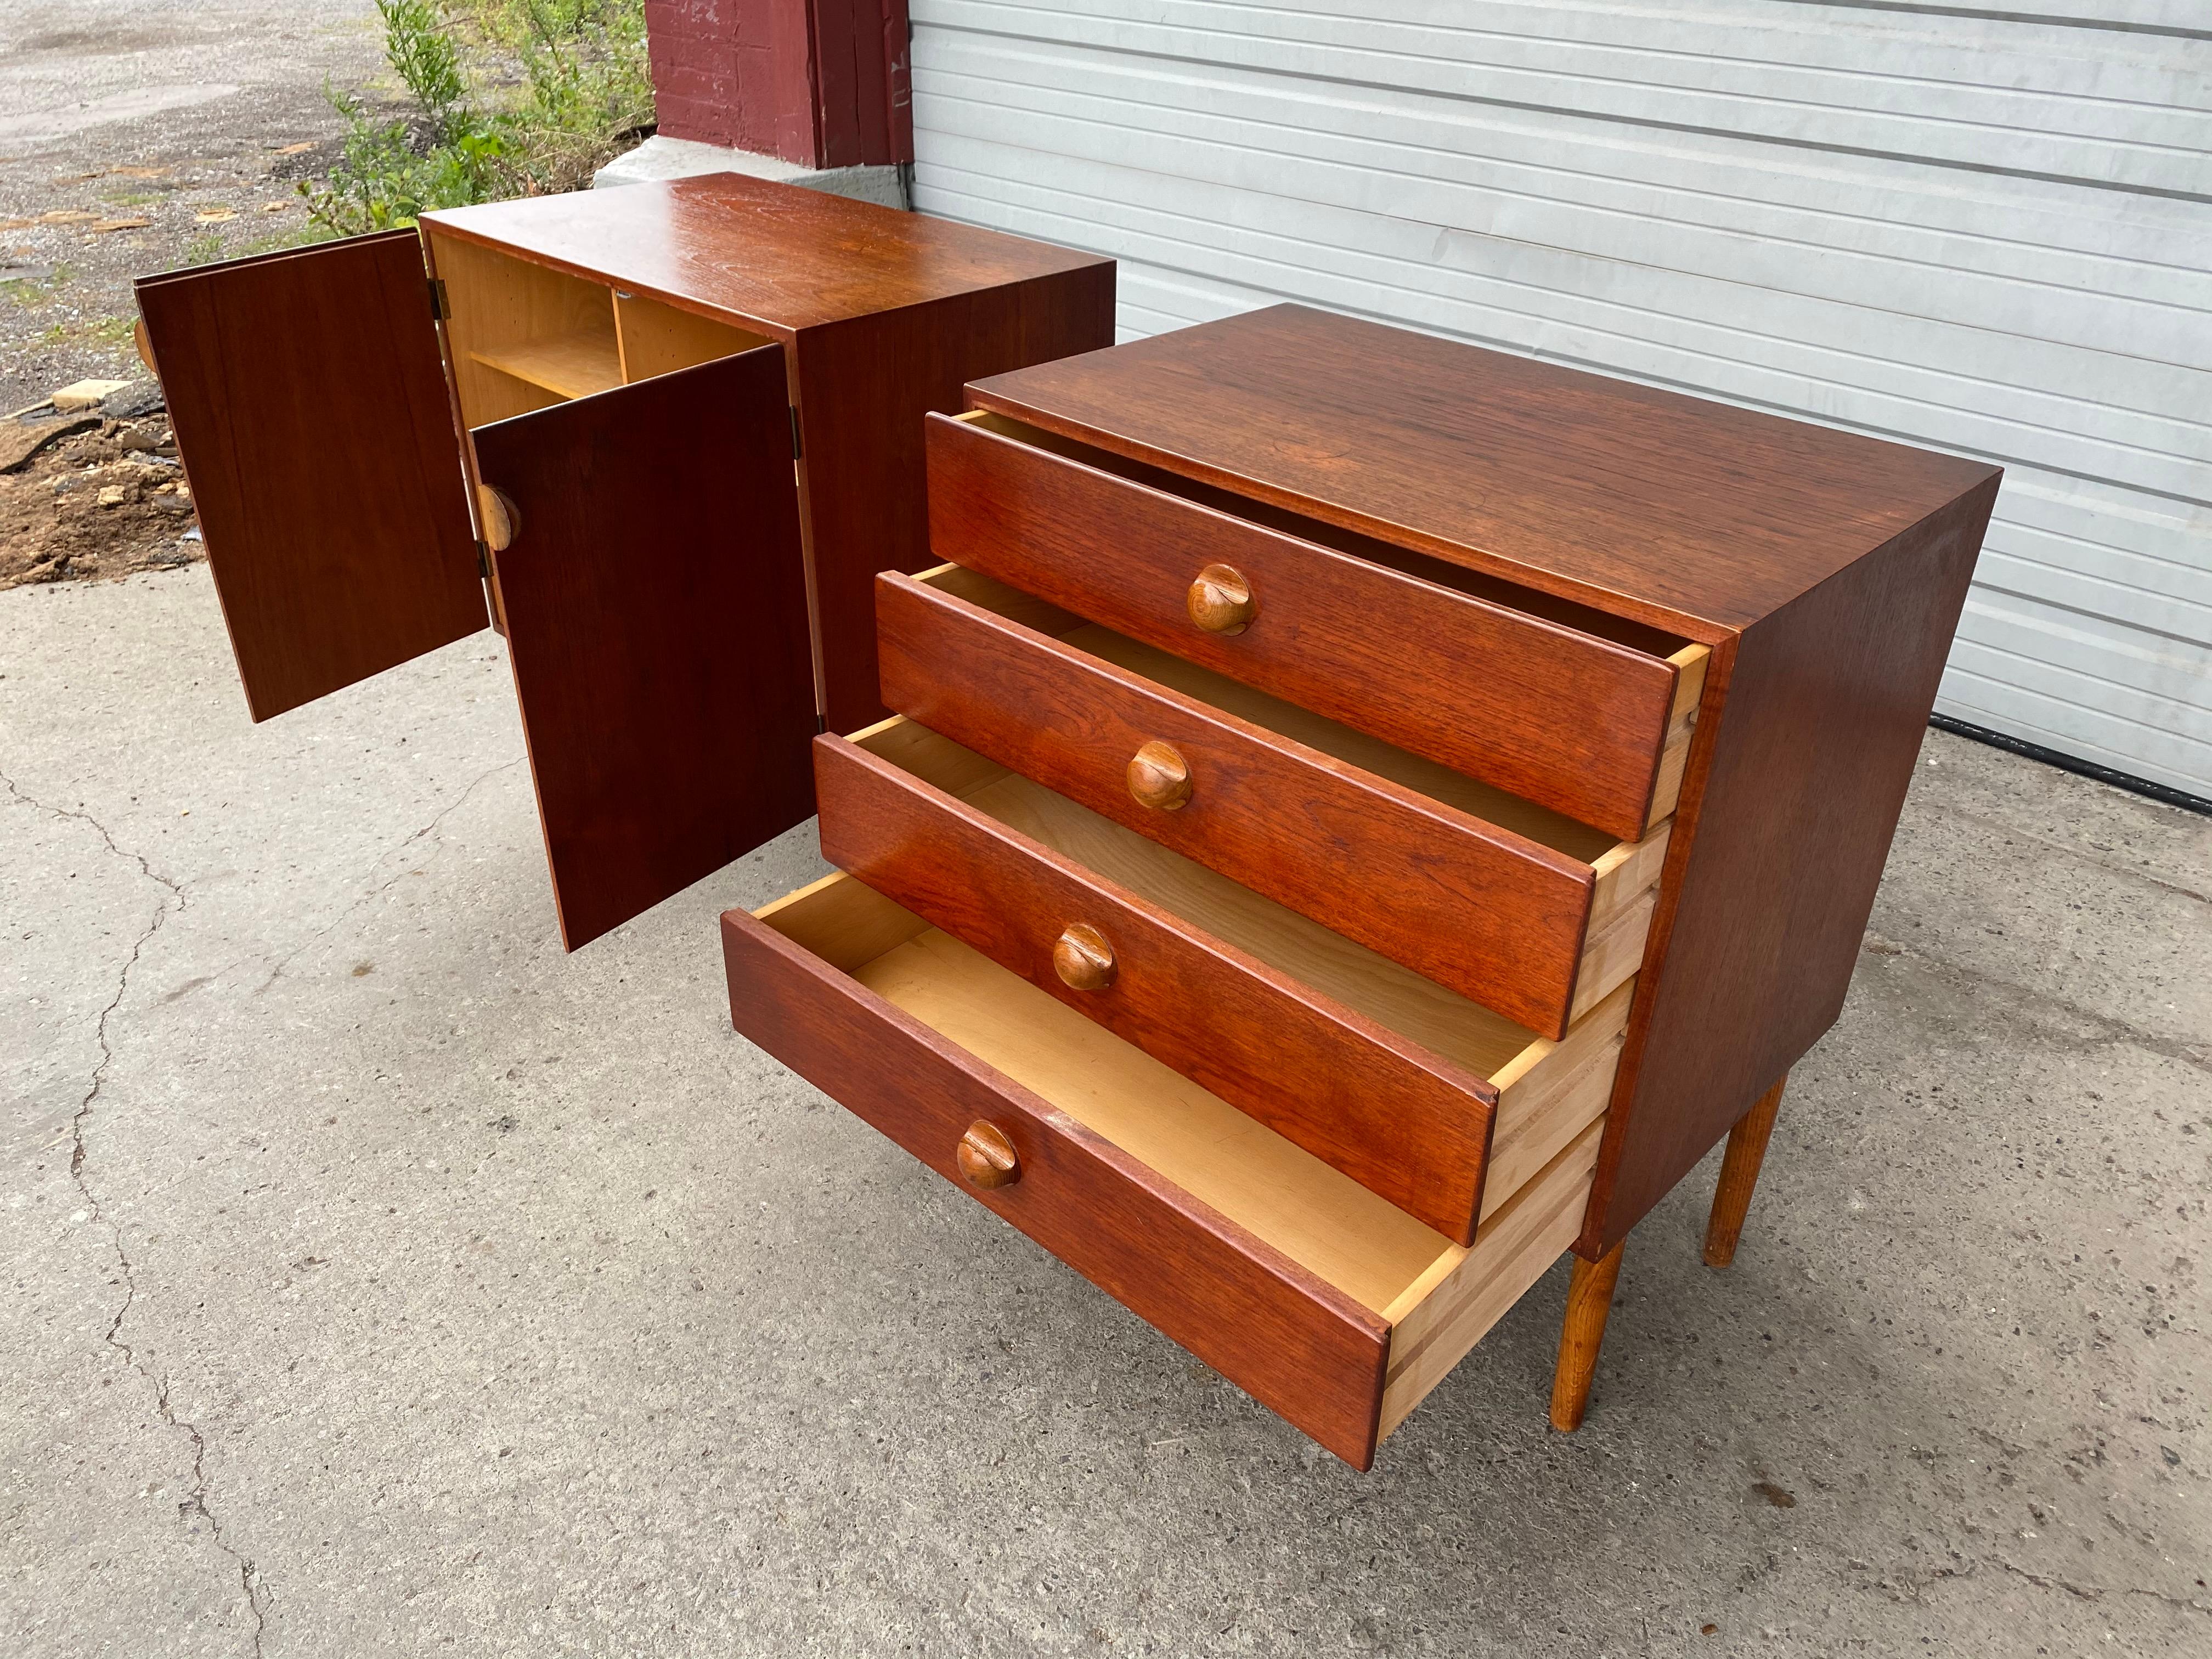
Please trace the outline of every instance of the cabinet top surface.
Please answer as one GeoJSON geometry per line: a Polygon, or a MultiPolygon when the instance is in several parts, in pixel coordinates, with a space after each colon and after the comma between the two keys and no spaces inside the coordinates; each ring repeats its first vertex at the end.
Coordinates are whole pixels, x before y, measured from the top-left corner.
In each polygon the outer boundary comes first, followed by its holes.
{"type": "Polygon", "coordinates": [[[1999,472],[1991,466],[1292,305],[1282,305],[975,382],[969,401],[1127,456],[1459,563],[1626,613],[1743,629],[1999,472]]]}
{"type": "Polygon", "coordinates": [[[738,174],[724,173],[437,211],[423,216],[432,227],[638,291],[723,312],[774,330],[793,331],[1111,261],[1024,239],[738,174]]]}

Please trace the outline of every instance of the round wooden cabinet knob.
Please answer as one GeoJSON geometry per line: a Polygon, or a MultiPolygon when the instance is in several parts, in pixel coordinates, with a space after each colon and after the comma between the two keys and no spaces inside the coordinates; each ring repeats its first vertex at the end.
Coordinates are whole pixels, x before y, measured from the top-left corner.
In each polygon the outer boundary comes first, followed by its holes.
{"type": "Polygon", "coordinates": [[[1187,595],[1187,608],[1192,622],[1203,630],[1231,636],[1243,632],[1256,617],[1256,605],[1249,582],[1241,572],[1227,565],[1216,563],[1206,566],[1190,585],[1187,595]]]}
{"type": "Polygon", "coordinates": [[[1130,794],[1141,805],[1159,811],[1176,811],[1186,805],[1192,795],[1192,783],[1188,764],[1178,750],[1164,741],[1152,740],[1143,744],[1127,765],[1126,776],[1130,794]]]}
{"type": "Polygon", "coordinates": [[[1069,925],[1054,945],[1053,963],[1057,975],[1067,987],[1080,991],[1097,991],[1112,985],[1118,968],[1111,945],[1097,929],[1085,923],[1069,925]]]}
{"type": "Polygon", "coordinates": [[[968,1128],[957,1146],[956,1156],[963,1177],[978,1188],[991,1189],[1012,1184],[1020,1178],[1020,1165],[1014,1146],[1002,1130],[988,1121],[978,1120],[968,1128]]]}
{"type": "Polygon", "coordinates": [[[479,484],[477,489],[479,520],[486,544],[492,551],[503,551],[511,546],[519,531],[519,517],[513,501],[501,492],[488,485],[479,484]]]}

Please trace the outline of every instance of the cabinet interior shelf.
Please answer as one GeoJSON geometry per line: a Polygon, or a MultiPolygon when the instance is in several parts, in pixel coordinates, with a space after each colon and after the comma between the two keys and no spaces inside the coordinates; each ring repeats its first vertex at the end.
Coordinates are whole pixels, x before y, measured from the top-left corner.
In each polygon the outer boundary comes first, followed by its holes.
{"type": "Polygon", "coordinates": [[[472,349],[469,355],[474,362],[565,398],[579,398],[606,391],[623,384],[617,337],[611,328],[520,342],[489,349],[472,349]]]}

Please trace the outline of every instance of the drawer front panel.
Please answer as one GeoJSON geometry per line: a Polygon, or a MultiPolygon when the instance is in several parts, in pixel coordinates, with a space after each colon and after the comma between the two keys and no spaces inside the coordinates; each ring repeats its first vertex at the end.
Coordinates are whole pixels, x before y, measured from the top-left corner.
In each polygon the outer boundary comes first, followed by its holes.
{"type": "Polygon", "coordinates": [[[826,859],[1175,1069],[1459,1243],[1471,1243],[1480,1206],[1496,1092],[1491,1085],[854,744],[830,735],[815,740],[822,849],[826,859]],[[1091,927],[1109,951],[1110,970],[1086,975],[1083,960],[1072,964],[1079,989],[1055,966],[1054,945],[1072,923],[1091,927]]]}
{"type": "MultiPolygon", "coordinates": [[[[1075,612],[1631,841],[1643,834],[1668,733],[1678,671],[1668,662],[1194,503],[961,421],[934,416],[928,421],[931,544],[939,556],[1053,601],[1075,612]],[[1202,569],[1224,564],[1246,580],[1251,619],[1233,634],[1194,621],[1190,589],[1202,569]]],[[[1236,625],[1243,611],[1206,611],[1208,620],[1236,625]]]]}
{"type": "Polygon", "coordinates": [[[737,1030],[1340,1457],[1365,1469],[1374,1455],[1389,1334],[1384,1322],[1061,1113],[745,912],[721,918],[732,1019],[737,1030]],[[1012,1184],[982,1190],[962,1176],[955,1151],[978,1120],[997,1126],[1018,1157],[1020,1177],[1012,1184]]]}
{"type": "Polygon", "coordinates": [[[1547,1036],[1565,1034],[1595,884],[1590,866],[1200,703],[911,579],[889,574],[878,579],[882,695],[892,708],[1547,1036]],[[1188,769],[1188,798],[1173,811],[1139,804],[1128,769],[1140,748],[1165,743],[1188,769]]]}

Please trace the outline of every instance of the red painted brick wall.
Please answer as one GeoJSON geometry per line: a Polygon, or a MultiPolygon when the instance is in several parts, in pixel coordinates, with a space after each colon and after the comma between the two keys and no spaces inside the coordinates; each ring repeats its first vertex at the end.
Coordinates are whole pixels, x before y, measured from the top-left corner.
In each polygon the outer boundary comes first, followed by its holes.
{"type": "Polygon", "coordinates": [[[913,154],[908,95],[908,30],[905,0],[647,0],[647,21],[661,133],[775,155],[799,164],[822,167],[908,161],[913,154]]]}

